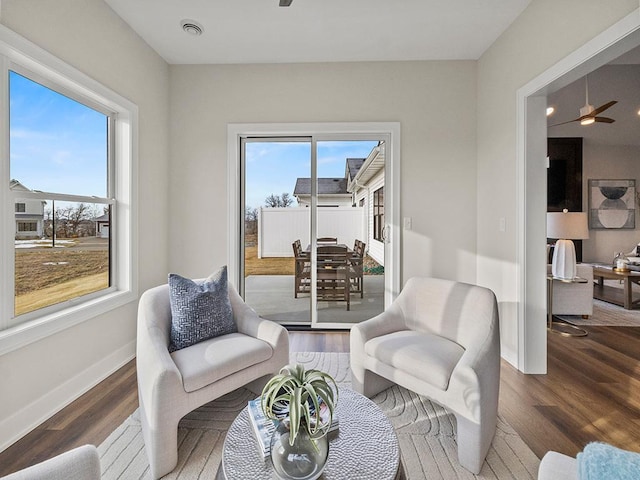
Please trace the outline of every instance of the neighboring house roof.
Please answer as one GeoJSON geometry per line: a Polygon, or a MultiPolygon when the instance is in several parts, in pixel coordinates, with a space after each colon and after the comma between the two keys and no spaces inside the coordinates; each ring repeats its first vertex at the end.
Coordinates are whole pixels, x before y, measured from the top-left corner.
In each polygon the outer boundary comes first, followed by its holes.
{"type": "Polygon", "coordinates": [[[348,176],[352,179],[356,176],[359,170],[365,162],[366,158],[347,158],[346,161],[347,172],[348,176]]]}
{"type": "MultiPolygon", "coordinates": [[[[10,183],[10,189],[16,191],[14,190],[29,192],[33,191],[26,187],[17,180],[11,178],[10,183]]],[[[15,212],[16,217],[21,217],[19,216],[25,217],[37,215],[32,212],[31,213],[27,213],[15,212]]],[[[41,201],[42,209],[46,205],[47,201],[41,201]]],[[[25,203],[20,201],[15,203],[25,203]]],[[[44,217],[41,213],[40,218],[44,217]]]]}
{"type": "MultiPolygon", "coordinates": [[[[360,166],[354,175],[350,174],[348,187],[348,191],[354,192],[365,185],[382,169],[384,169],[385,161],[385,148],[384,143],[381,143],[372,150],[369,155],[360,166]]],[[[346,168],[351,172],[349,166],[346,168]]]]}
{"type": "Polygon", "coordinates": [[[26,187],[17,180],[11,178],[10,183],[10,189],[12,190],[31,191],[31,190],[26,187]]]}
{"type": "Polygon", "coordinates": [[[103,214],[103,215],[96,218],[93,220],[96,222],[108,223],[109,221],[109,215],[107,214],[103,214]]]}
{"type": "MultiPolygon", "coordinates": [[[[318,178],[318,188],[317,195],[348,195],[347,186],[347,179],[343,178],[318,178]]],[[[307,195],[307,196],[311,194],[311,178],[298,178],[294,190],[294,196],[307,195]]]]}

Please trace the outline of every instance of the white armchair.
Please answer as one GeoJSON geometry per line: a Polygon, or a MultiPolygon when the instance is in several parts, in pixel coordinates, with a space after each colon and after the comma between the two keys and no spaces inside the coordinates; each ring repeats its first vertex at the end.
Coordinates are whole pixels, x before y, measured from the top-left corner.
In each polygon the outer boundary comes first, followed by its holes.
{"type": "Polygon", "coordinates": [[[446,280],[430,278],[413,278],[408,281],[400,295],[384,313],[351,328],[351,354],[352,384],[354,389],[370,397],[395,383],[429,398],[451,410],[457,418],[458,459],[461,465],[474,473],[479,473],[495,433],[497,415],[500,374],[500,354],[498,309],[494,293],[487,288],[446,280]]]}
{"type": "MultiPolygon", "coordinates": [[[[577,276],[586,279],[588,283],[570,283],[555,281],[553,285],[553,315],[581,315],[586,317],[593,315],[593,300],[594,284],[593,267],[588,264],[577,264],[577,276]]],[[[547,264],[547,274],[551,275],[551,265],[547,264]]]]}
{"type": "Polygon", "coordinates": [[[101,476],[101,470],[98,452],[95,446],[91,445],[84,445],[32,466],[1,478],[4,480],[100,480],[101,476]]]}
{"type": "Polygon", "coordinates": [[[278,372],[289,360],[289,342],[287,330],[277,323],[260,318],[253,309],[246,305],[235,289],[229,284],[229,296],[238,332],[213,338],[169,354],[171,311],[168,284],[149,289],[141,296],[138,313],[137,352],[137,371],[140,412],[144,441],[149,461],[152,478],[157,479],[173,470],[177,464],[177,429],[179,420],[190,411],[240,387],[247,386],[258,393],[270,375],[278,372]]]}

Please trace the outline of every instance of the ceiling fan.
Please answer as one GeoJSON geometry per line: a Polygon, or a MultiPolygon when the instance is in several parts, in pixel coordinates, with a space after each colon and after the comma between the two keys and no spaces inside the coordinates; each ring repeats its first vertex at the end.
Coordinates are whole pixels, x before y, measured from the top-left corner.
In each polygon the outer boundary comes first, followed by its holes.
{"type": "Polygon", "coordinates": [[[588,78],[585,76],[586,98],[585,106],[580,109],[580,115],[578,118],[568,121],[552,125],[549,126],[552,127],[579,121],[581,125],[590,125],[597,122],[604,123],[612,123],[616,120],[606,117],[597,116],[618,102],[616,101],[611,101],[602,105],[597,108],[589,104],[588,93],[588,78]]]}

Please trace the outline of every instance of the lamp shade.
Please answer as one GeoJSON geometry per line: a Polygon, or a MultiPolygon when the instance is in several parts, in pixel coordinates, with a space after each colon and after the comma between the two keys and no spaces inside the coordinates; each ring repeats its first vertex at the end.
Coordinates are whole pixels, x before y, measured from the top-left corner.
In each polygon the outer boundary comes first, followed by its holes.
{"type": "Polygon", "coordinates": [[[587,219],[587,214],[584,212],[568,212],[566,209],[562,212],[547,212],[547,238],[576,240],[581,239],[588,239],[589,235],[587,219]]]}

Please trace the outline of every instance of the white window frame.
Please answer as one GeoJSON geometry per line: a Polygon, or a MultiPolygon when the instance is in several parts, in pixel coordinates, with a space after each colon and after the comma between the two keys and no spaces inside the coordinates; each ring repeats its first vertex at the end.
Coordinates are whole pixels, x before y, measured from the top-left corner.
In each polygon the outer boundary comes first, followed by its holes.
{"type": "MultiPolygon", "coordinates": [[[[137,258],[137,140],[138,109],[135,104],[47,52],[4,26],[0,25],[0,122],[0,233],[0,280],[3,286],[0,292],[0,355],[19,348],[136,300],[138,271],[137,258]],[[9,137],[9,73],[10,69],[48,86],[54,86],[55,90],[102,112],[108,112],[112,120],[109,125],[114,168],[109,175],[109,193],[105,200],[112,205],[113,213],[110,288],[16,317],[14,315],[15,199],[25,197],[25,192],[11,192],[9,188],[10,176],[9,137]]],[[[31,192],[28,196],[68,200],[70,196],[31,192]]],[[[93,199],[93,203],[104,203],[105,198],[93,199]]],[[[88,201],[84,196],[80,201],[88,201]]]]}

